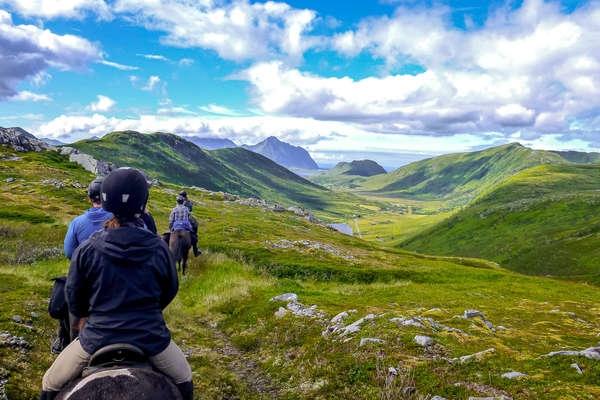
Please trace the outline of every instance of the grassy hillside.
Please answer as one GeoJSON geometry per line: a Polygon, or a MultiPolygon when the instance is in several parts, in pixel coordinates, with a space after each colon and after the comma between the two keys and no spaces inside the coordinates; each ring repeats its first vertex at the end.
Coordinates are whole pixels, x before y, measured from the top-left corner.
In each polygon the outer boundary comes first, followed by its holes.
{"type": "Polygon", "coordinates": [[[287,206],[298,204],[308,208],[319,217],[329,219],[343,219],[362,210],[357,205],[362,201],[353,195],[334,193],[302,178],[262,155],[240,148],[234,148],[206,151],[178,136],[166,133],[142,134],[137,132],[127,131],[108,134],[100,140],[84,140],[70,145],[101,160],[109,161],[121,166],[130,166],[142,169],[162,181],[182,185],[202,187],[214,191],[223,191],[248,197],[256,197],[287,206]]]}
{"type": "Polygon", "coordinates": [[[465,204],[495,184],[525,169],[544,164],[563,164],[567,162],[558,155],[550,152],[533,150],[514,143],[477,152],[450,154],[416,162],[400,168],[390,173],[369,178],[363,182],[361,187],[355,190],[374,196],[393,198],[402,198],[427,201],[436,200],[441,200],[447,203],[448,207],[457,207],[465,204]]]}
{"type": "Polygon", "coordinates": [[[352,189],[358,187],[368,177],[386,173],[385,169],[375,162],[370,160],[357,160],[350,162],[340,162],[333,168],[322,174],[314,175],[307,178],[311,181],[329,188],[333,188],[337,189],[346,188],[352,189]]]}
{"type": "Polygon", "coordinates": [[[559,155],[565,159],[571,162],[577,163],[586,164],[596,163],[600,161],[600,153],[594,152],[589,152],[567,151],[551,151],[551,152],[559,155]]]}
{"type": "Polygon", "coordinates": [[[527,274],[549,275],[592,282],[600,285],[600,215],[597,210],[600,203],[600,165],[557,165],[532,168],[506,180],[473,203],[440,224],[403,243],[402,247],[427,253],[480,257],[496,261],[504,267],[527,274]]]}
{"type": "MultiPolygon", "coordinates": [[[[595,345],[600,327],[599,288],[508,272],[482,260],[425,256],[384,247],[330,231],[287,212],[275,213],[259,207],[224,201],[223,195],[189,189],[192,198],[199,202],[193,210],[200,223],[200,245],[206,254],[193,260],[175,301],[164,311],[167,324],[192,365],[197,399],[427,399],[437,395],[452,399],[506,395],[521,399],[587,399],[600,397],[600,362],[579,356],[541,358],[543,354],[560,349],[579,350],[595,345]],[[274,313],[285,304],[268,300],[287,291],[297,293],[300,303],[317,306],[315,318],[296,316],[288,312],[278,319],[274,313]],[[322,335],[334,314],[351,310],[344,326],[372,313],[377,317],[364,321],[359,331],[342,337],[337,334],[322,335]],[[426,319],[422,328],[394,323],[392,317],[422,317],[464,333],[432,327],[426,319]],[[466,320],[452,317],[468,309],[479,309],[497,330],[491,331],[480,318],[466,320]],[[496,351],[466,363],[448,360],[491,348],[496,351]],[[431,336],[436,342],[425,348],[413,342],[416,334],[431,336]],[[512,370],[527,374],[526,378],[511,380],[499,376],[512,370]],[[377,338],[386,342],[360,345],[361,338],[377,338]],[[569,364],[576,362],[584,372],[580,376],[569,364]]],[[[0,158],[0,193],[4,210],[0,215],[0,332],[25,338],[26,347],[7,345],[0,336],[0,388],[10,400],[37,399],[43,373],[55,357],[48,352],[57,324],[45,315],[52,277],[64,274],[69,267],[60,250],[67,222],[87,207],[85,190],[74,186],[87,184],[94,176],[53,152],[21,155],[17,162],[0,158]]],[[[152,187],[149,206],[161,230],[165,228],[175,186],[152,187]]],[[[4,148],[0,155],[16,155],[4,148]]]]}

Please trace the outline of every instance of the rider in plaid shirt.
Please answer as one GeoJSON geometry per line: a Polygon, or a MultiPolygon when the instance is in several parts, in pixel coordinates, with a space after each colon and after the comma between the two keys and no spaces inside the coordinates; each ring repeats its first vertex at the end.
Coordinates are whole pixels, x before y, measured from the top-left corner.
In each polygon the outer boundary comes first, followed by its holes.
{"type": "Polygon", "coordinates": [[[169,227],[171,232],[175,230],[181,229],[185,229],[190,231],[194,253],[196,257],[201,253],[198,249],[197,244],[198,240],[198,236],[191,222],[193,218],[190,213],[189,209],[185,206],[184,202],[184,198],[182,196],[178,196],[176,200],[177,201],[177,205],[172,211],[170,215],[170,222],[169,227]]]}

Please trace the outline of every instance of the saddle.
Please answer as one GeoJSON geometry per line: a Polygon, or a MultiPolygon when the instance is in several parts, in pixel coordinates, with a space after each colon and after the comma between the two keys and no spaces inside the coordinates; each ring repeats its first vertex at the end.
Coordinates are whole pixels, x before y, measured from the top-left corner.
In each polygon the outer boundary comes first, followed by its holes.
{"type": "Polygon", "coordinates": [[[84,378],[100,370],[115,368],[136,368],[153,369],[147,357],[141,349],[133,345],[122,343],[105,346],[96,351],[91,357],[86,368],[82,371],[82,377],[84,378]]]}

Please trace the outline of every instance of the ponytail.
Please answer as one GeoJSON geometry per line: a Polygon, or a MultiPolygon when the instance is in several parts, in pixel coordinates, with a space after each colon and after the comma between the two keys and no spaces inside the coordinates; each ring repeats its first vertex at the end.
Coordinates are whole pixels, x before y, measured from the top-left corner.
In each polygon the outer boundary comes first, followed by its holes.
{"type": "Polygon", "coordinates": [[[121,223],[120,219],[116,216],[113,216],[112,218],[105,222],[104,226],[106,227],[104,228],[117,228],[121,227],[121,223]]]}

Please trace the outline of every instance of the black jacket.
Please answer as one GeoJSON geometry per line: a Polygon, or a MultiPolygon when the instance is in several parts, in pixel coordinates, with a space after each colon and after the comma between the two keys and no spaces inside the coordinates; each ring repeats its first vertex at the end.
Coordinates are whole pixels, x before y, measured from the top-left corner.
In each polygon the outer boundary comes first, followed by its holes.
{"type": "Polygon", "coordinates": [[[96,232],[76,249],[72,259],[65,289],[66,297],[70,312],[80,318],[90,316],[79,337],[83,349],[90,354],[107,345],[117,343],[127,343],[138,346],[150,356],[154,356],[164,350],[170,342],[170,333],[163,319],[162,311],[174,298],[178,290],[178,278],[174,259],[167,245],[156,235],[138,226],[141,222],[137,226],[133,223],[123,227],[108,229],[96,232]]]}
{"type": "Polygon", "coordinates": [[[157,234],[157,229],[154,218],[153,218],[151,214],[144,212],[143,211],[140,218],[142,219],[148,230],[155,234],[157,234]]]}

